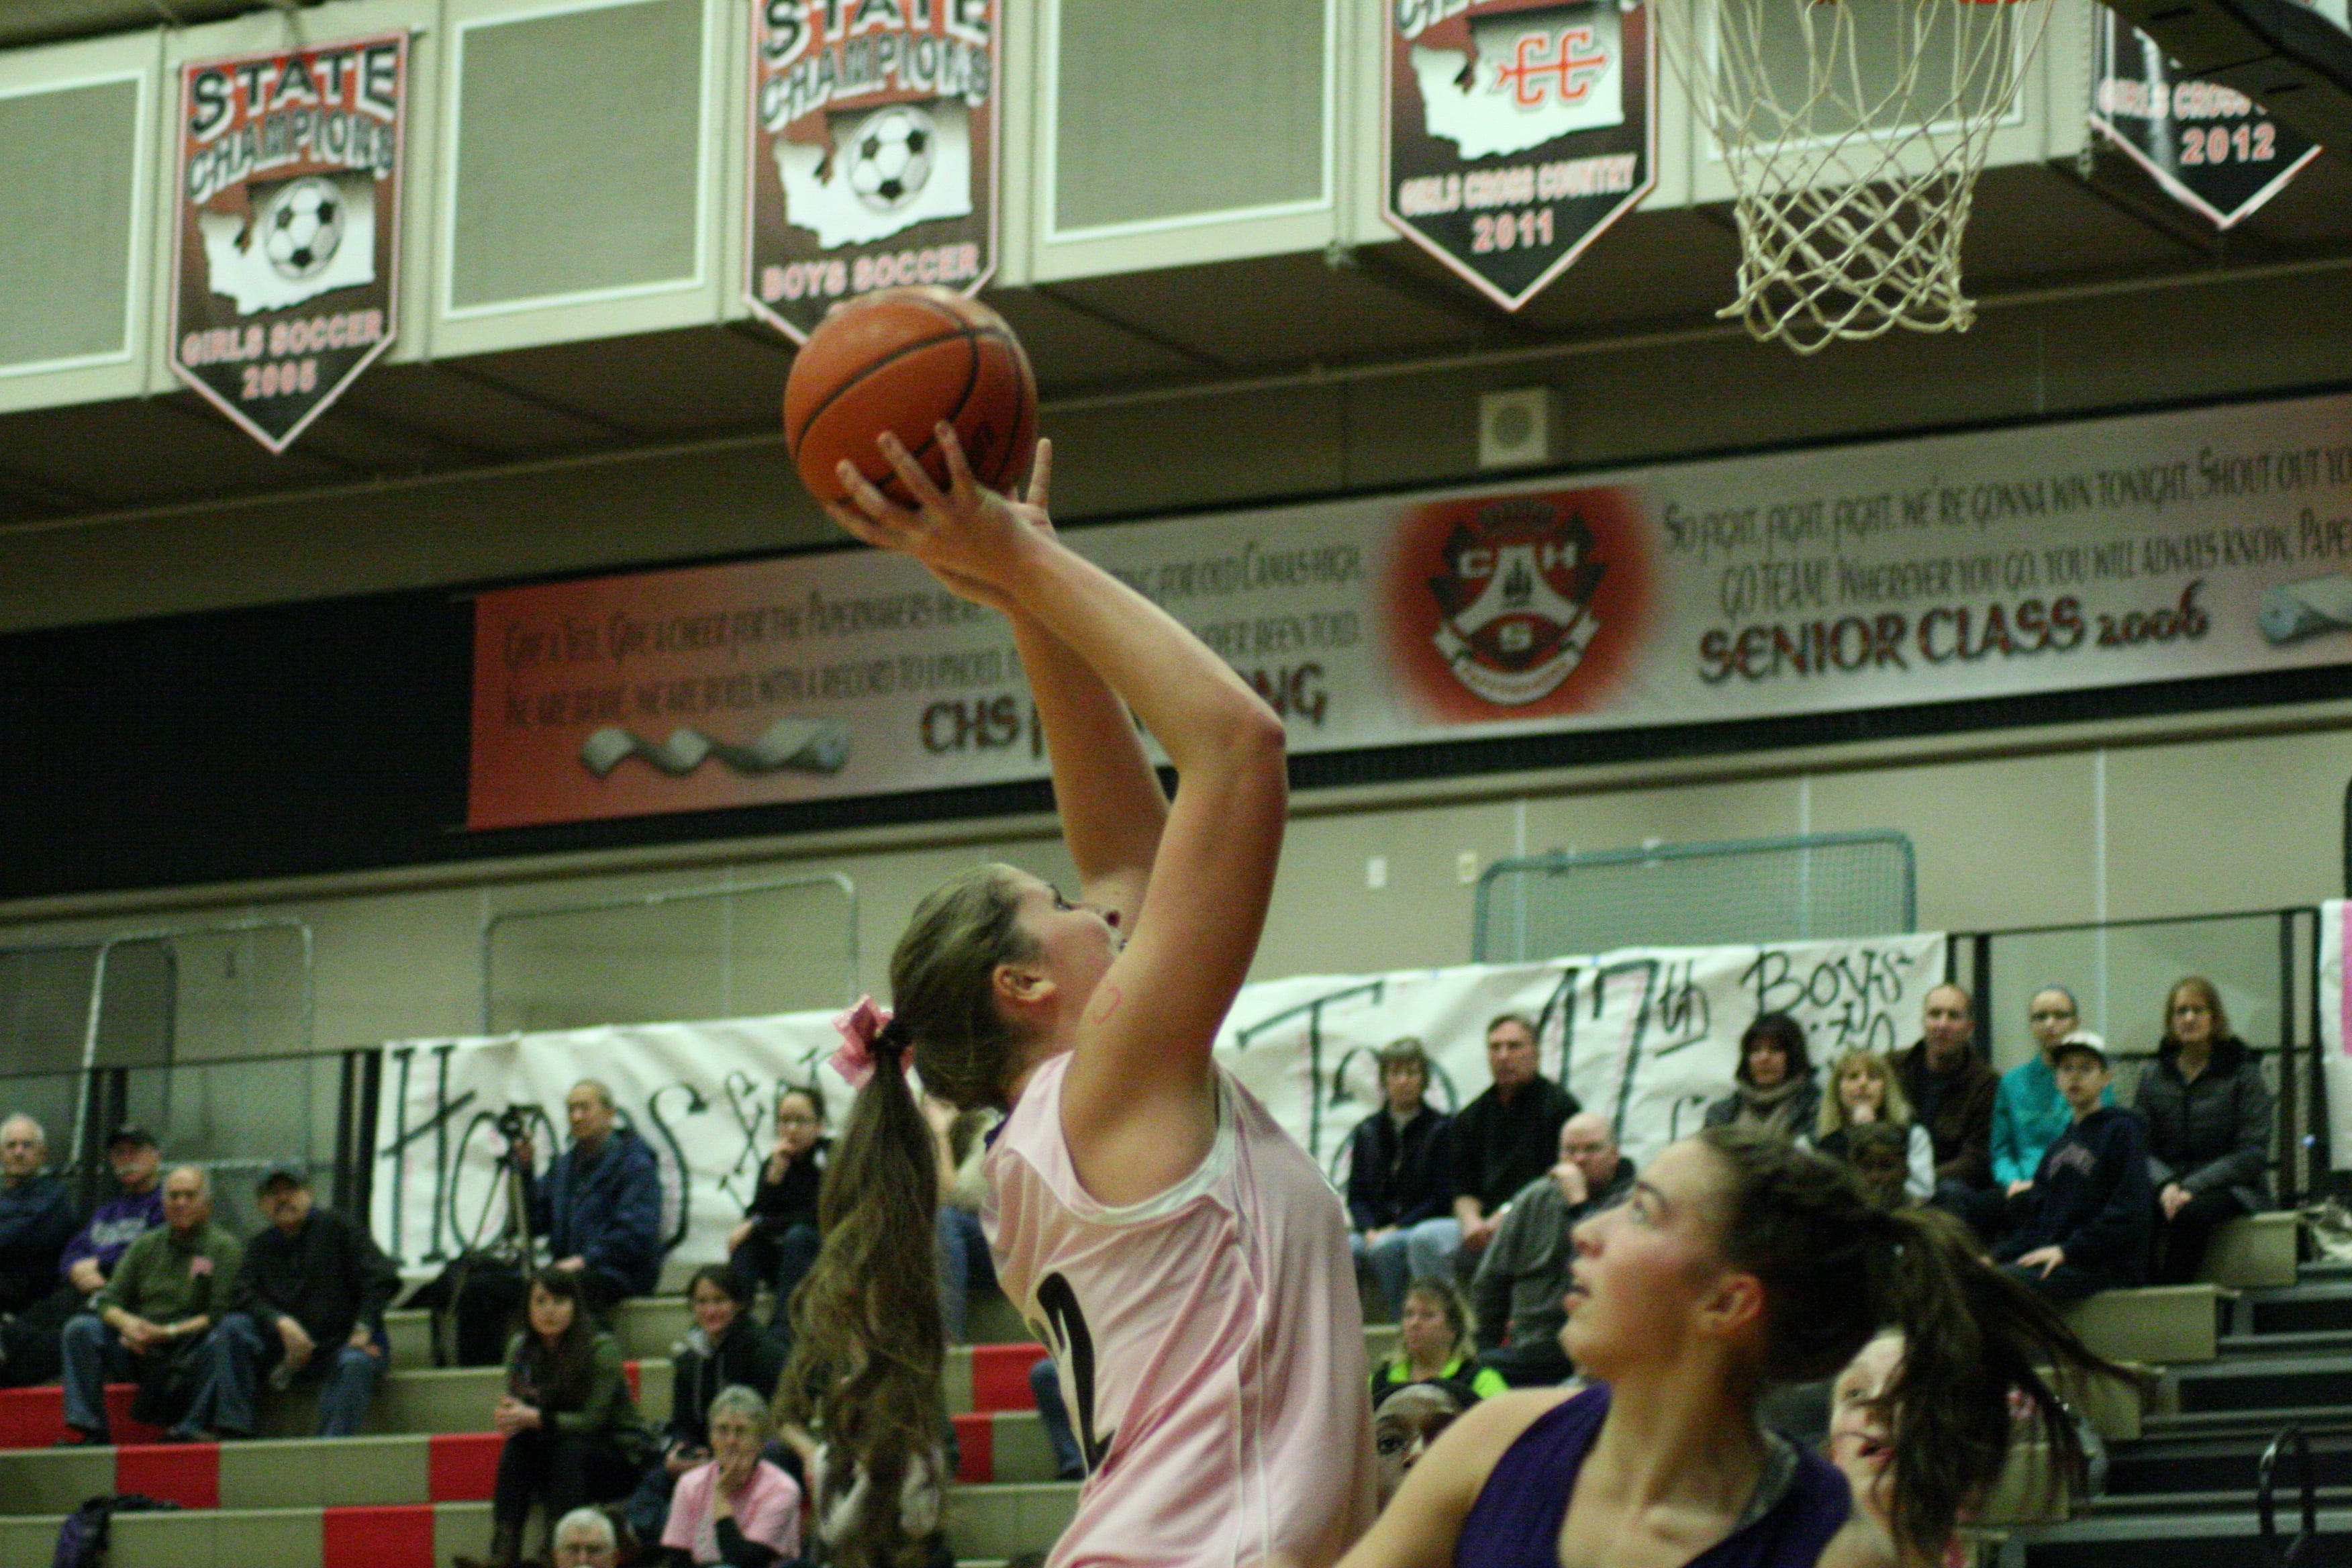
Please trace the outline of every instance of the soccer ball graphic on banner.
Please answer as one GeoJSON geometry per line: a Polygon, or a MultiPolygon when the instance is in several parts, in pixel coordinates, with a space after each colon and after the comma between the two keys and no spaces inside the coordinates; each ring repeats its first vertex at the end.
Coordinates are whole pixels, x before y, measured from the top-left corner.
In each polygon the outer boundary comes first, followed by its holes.
{"type": "Polygon", "coordinates": [[[930,116],[912,105],[891,105],[879,110],[862,121],[847,142],[847,181],[861,202],[877,212],[890,212],[906,206],[921,192],[931,172],[937,132],[930,116]]]}
{"type": "Polygon", "coordinates": [[[297,179],[278,189],[262,216],[265,253],[276,271],[291,279],[310,279],[323,270],[333,258],[343,233],[342,201],[335,185],[326,179],[313,176],[297,179]]]}

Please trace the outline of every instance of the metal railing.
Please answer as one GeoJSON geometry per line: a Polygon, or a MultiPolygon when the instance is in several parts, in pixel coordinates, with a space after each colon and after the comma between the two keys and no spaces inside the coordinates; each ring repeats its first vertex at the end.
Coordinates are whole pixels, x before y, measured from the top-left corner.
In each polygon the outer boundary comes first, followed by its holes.
{"type": "Polygon", "coordinates": [[[2257,1510],[2260,1544],[2264,1563],[2271,1568],[2294,1568],[2318,1537],[2316,1487],[2310,1447],[2302,1426],[2291,1423],[2277,1434],[2264,1450],[2258,1466],[2257,1510]],[[2297,1465],[2301,1529],[2282,1547],[2274,1518],[2276,1468],[2283,1449],[2292,1444],[2297,1465]]]}

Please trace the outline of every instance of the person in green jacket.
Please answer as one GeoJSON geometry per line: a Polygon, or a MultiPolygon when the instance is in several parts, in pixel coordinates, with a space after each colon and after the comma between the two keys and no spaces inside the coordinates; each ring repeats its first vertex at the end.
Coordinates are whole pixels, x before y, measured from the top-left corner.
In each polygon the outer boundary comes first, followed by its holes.
{"type": "Polygon", "coordinates": [[[64,1416],[75,1434],[63,1443],[105,1444],[110,1441],[103,1395],[108,1376],[160,1383],[167,1362],[196,1351],[235,1294],[244,1247],[227,1230],[212,1223],[212,1194],[205,1171],[187,1164],[171,1172],[163,1184],[163,1226],[144,1233],[124,1252],[110,1279],[89,1299],[90,1312],[70,1318],[61,1333],[64,1416]]]}
{"type": "MultiPolygon", "coordinates": [[[[2058,1047],[2079,1035],[2104,1047],[2104,1041],[2080,1028],[2079,1007],[2072,993],[2063,986],[2050,985],[2034,992],[2029,1003],[2029,1026],[2040,1049],[2035,1056],[2005,1072],[1997,1091],[1990,1149],[1994,1187],[2007,1199],[2019,1199],[2031,1189],[2043,1152],[2073,1124],[2074,1115],[2058,1089],[2054,1070],[2058,1047]]],[[[2116,1104],[2111,1088],[2101,1103],[2116,1104]]]]}
{"type": "Polygon", "coordinates": [[[1477,1357],[1468,1306],[1452,1282],[1434,1277],[1413,1281],[1408,1288],[1400,1321],[1398,1352],[1377,1366],[1371,1375],[1371,1397],[1375,1406],[1390,1390],[1414,1382],[1445,1380],[1462,1384],[1481,1399],[1507,1391],[1507,1385],[1498,1373],[1484,1365],[1477,1357]]]}
{"type": "Polygon", "coordinates": [[[528,1327],[512,1339],[507,1354],[508,1388],[493,1413],[493,1426],[504,1437],[494,1488],[490,1568],[509,1568],[519,1560],[524,1526],[533,1503],[542,1504],[549,1527],[577,1507],[625,1498],[634,1487],[652,1446],[628,1384],[621,1349],[614,1336],[598,1330],[587,1309],[579,1271],[548,1267],[533,1276],[527,1306],[528,1327]]]}

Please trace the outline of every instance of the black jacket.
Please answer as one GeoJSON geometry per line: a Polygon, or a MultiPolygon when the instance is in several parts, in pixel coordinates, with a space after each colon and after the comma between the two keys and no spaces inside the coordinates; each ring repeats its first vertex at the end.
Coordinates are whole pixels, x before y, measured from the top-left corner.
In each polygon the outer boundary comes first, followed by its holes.
{"type": "Polygon", "coordinates": [[[769,1162],[762,1160],[761,1180],[743,1217],[754,1221],[758,1232],[779,1237],[793,1225],[818,1226],[818,1199],[823,1173],[830,1157],[831,1139],[820,1138],[803,1154],[788,1163],[780,1179],[768,1180],[769,1162]]]}
{"type": "Polygon", "coordinates": [[[2148,1180],[2146,1125],[2135,1112],[2104,1105],[2065,1131],[2046,1150],[2034,1177],[2029,1217],[1995,1249],[1995,1258],[2007,1262],[2044,1246],[2060,1246],[2069,1264],[2105,1273],[2116,1284],[2137,1284],[2143,1281],[2154,1214],[2154,1191],[2148,1180]]]}
{"type": "Polygon", "coordinates": [[[1351,1137],[1347,1197],[1352,1226],[1357,1231],[1411,1225],[1449,1214],[1453,1192],[1451,1119],[1423,1102],[1412,1118],[1399,1130],[1385,1106],[1360,1123],[1351,1137]]]}
{"type": "Polygon", "coordinates": [[[657,1280],[664,1249],[660,1238],[662,1193],[658,1164],[651,1146],[630,1129],[615,1127],[596,1156],[589,1159],[576,1143],[553,1161],[545,1177],[528,1182],[533,1228],[546,1237],[551,1258],[583,1258],[589,1268],[618,1279],[629,1294],[650,1294],[657,1280]]]}
{"type": "Polygon", "coordinates": [[[1559,1085],[1538,1075],[1507,1104],[1491,1086],[1453,1119],[1453,1197],[1470,1196],[1480,1200],[1485,1214],[1491,1215],[1512,1199],[1521,1187],[1549,1171],[1558,1160],[1560,1125],[1580,1109],[1577,1100],[1559,1085]]]}
{"type": "Polygon", "coordinates": [[[1991,1182],[1990,1137],[2000,1079],[1971,1044],[1968,1047],[1959,1068],[1938,1084],[1927,1068],[1927,1048],[1924,1039],[1889,1058],[1916,1118],[1927,1127],[1932,1142],[1937,1181],[1957,1180],[1979,1188],[1991,1182]],[[1929,1095],[1930,1087],[1940,1087],[1941,1095],[1929,1095]],[[1933,1100],[1933,1115],[1926,1107],[1933,1100]]]}
{"type": "Polygon", "coordinates": [[[2193,1194],[2227,1188],[2250,1213],[2269,1207],[2268,1155],[2273,1131],[2273,1099],[2263,1078],[2260,1063],[2242,1040],[2232,1037],[2215,1041],[2207,1068],[2190,1083],[2178,1069],[2179,1042],[2168,1037],[2137,1083],[2133,1105],[2147,1124],[2151,1181],[2158,1187],[2176,1181],[2193,1194]]]}
{"type": "Polygon", "coordinates": [[[708,1410],[719,1390],[733,1384],[749,1386],[764,1398],[772,1398],[782,1369],[785,1347],[758,1328],[747,1314],[740,1317],[715,1347],[696,1329],[672,1348],[672,1415],[661,1437],[665,1447],[709,1449],[708,1410]]]}
{"type": "Polygon", "coordinates": [[[290,1237],[272,1224],[248,1240],[230,1309],[250,1314],[268,1332],[280,1315],[292,1316],[324,1352],[331,1352],[362,1323],[373,1332],[383,1328],[383,1313],[400,1288],[399,1273],[362,1225],[339,1212],[319,1205],[290,1237]]]}

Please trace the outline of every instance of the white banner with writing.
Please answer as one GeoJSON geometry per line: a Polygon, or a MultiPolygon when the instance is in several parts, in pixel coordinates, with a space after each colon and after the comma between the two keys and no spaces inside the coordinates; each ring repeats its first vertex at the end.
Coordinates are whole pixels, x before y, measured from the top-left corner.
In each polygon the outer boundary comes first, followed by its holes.
{"type": "MultiPolygon", "coordinates": [[[[1217,1056],[1338,1182],[1350,1130],[1381,1103],[1371,1053],[1401,1036],[1421,1038],[1433,1059],[1433,1101],[1454,1110],[1488,1085],[1484,1027],[1496,1013],[1518,1012],[1538,1022],[1544,1071],[1615,1123],[1626,1152],[1639,1163],[1698,1125],[1705,1104],[1729,1091],[1739,1033],[1759,1011],[1788,1011],[1806,1026],[1818,1068],[1851,1047],[1889,1051],[1914,1039],[1926,991],[1945,978],[1945,939],[1935,933],[1878,939],[1677,949],[1646,948],[1533,963],[1289,978],[1243,989],[1220,1035],[1217,1056]]],[[[824,1061],[838,1043],[826,1013],[722,1021],[622,1026],[499,1037],[405,1042],[388,1047],[376,1134],[372,1218],[377,1237],[410,1274],[429,1273],[464,1247],[496,1237],[504,1220],[496,1121],[510,1106],[530,1118],[544,1168],[569,1088],[590,1076],[612,1088],[623,1121],[652,1142],[665,1173],[664,1238],[675,1261],[723,1258],[725,1233],[750,1200],[773,1135],[769,1119],[779,1085],[815,1079],[837,1125],[849,1093],[824,1061]]]]}
{"type": "Polygon", "coordinates": [[[2352,1170],[2352,989],[2347,989],[2346,962],[2347,926],[2352,921],[2352,901],[2325,900],[2319,907],[2319,969],[2317,982],[2321,1047],[2330,1140],[2330,1169],[2337,1171],[2352,1170]]]}

